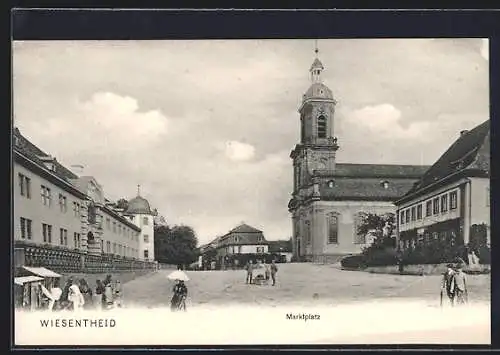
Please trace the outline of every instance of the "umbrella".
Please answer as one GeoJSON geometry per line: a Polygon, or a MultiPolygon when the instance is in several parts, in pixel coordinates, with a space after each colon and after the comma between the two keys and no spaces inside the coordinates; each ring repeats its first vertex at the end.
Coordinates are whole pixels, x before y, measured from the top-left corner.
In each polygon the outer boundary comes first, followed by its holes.
{"type": "Polygon", "coordinates": [[[180,270],[176,270],[168,275],[167,278],[171,280],[177,280],[188,281],[189,279],[189,277],[184,272],[180,270]]]}

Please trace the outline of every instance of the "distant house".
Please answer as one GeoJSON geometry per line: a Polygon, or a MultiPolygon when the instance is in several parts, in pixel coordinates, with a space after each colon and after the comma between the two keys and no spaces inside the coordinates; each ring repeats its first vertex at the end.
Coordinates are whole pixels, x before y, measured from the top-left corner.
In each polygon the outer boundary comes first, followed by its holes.
{"type": "Polygon", "coordinates": [[[292,248],[292,241],[290,240],[277,240],[275,241],[269,241],[269,253],[273,255],[278,255],[282,256],[283,259],[279,261],[287,262],[290,262],[293,255],[292,248]]]}
{"type": "Polygon", "coordinates": [[[216,238],[211,242],[199,248],[202,254],[206,253],[211,249],[216,249],[216,262],[222,267],[223,267],[229,264],[234,265],[241,265],[241,262],[246,262],[247,259],[258,259],[260,255],[263,258],[269,253],[269,243],[265,238],[262,231],[243,223],[231,230],[226,234],[216,238]]]}
{"type": "Polygon", "coordinates": [[[425,244],[432,240],[440,239],[451,244],[465,245],[469,244],[471,227],[475,225],[486,225],[488,229],[486,239],[490,243],[490,145],[490,129],[489,120],[469,131],[462,131],[457,139],[449,148],[410,190],[402,197],[395,202],[398,213],[398,238],[399,246],[403,249],[412,248],[417,244],[425,244]]]}

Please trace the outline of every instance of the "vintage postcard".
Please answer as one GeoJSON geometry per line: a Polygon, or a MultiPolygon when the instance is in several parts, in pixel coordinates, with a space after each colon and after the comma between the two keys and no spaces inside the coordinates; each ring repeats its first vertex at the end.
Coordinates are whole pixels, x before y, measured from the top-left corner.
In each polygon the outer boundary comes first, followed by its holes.
{"type": "Polygon", "coordinates": [[[91,41],[14,41],[12,45],[13,67],[13,209],[15,345],[165,345],[286,344],[490,344],[490,137],[488,40],[479,38],[399,39],[319,39],[91,41]]]}

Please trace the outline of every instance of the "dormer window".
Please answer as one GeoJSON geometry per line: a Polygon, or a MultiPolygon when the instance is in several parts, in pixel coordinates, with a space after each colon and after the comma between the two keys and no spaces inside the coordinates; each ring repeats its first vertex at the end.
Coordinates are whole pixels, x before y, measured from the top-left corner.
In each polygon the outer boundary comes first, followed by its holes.
{"type": "Polygon", "coordinates": [[[381,182],[381,187],[385,189],[388,189],[389,187],[389,182],[386,180],[382,181],[381,182]]]}
{"type": "Polygon", "coordinates": [[[234,242],[237,243],[238,242],[238,238],[236,235],[234,238],[234,242]]]}
{"type": "Polygon", "coordinates": [[[327,182],[327,186],[330,188],[332,188],[336,185],[335,184],[334,180],[331,180],[327,182]]]}

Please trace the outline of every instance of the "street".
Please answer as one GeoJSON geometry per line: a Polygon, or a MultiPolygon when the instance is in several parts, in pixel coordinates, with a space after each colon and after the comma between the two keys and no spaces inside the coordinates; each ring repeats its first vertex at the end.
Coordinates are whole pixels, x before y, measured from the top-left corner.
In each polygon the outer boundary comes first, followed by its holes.
{"type": "MultiPolygon", "coordinates": [[[[188,291],[188,305],[192,307],[203,305],[207,306],[250,305],[274,306],[286,304],[312,304],[331,305],[362,301],[395,299],[400,300],[420,300],[439,305],[440,275],[424,276],[372,274],[363,272],[340,270],[337,265],[321,265],[302,263],[300,264],[278,264],[277,284],[264,286],[250,285],[245,284],[245,270],[211,271],[186,271],[191,280],[187,282],[188,291]],[[318,295],[313,299],[314,294],[318,295]]],[[[139,305],[149,307],[159,307],[168,305],[171,297],[173,282],[167,279],[167,275],[173,270],[161,270],[133,280],[124,285],[124,301],[129,305],[139,305]]],[[[490,301],[490,275],[468,275],[469,287],[469,298],[471,303],[490,301]]]]}

